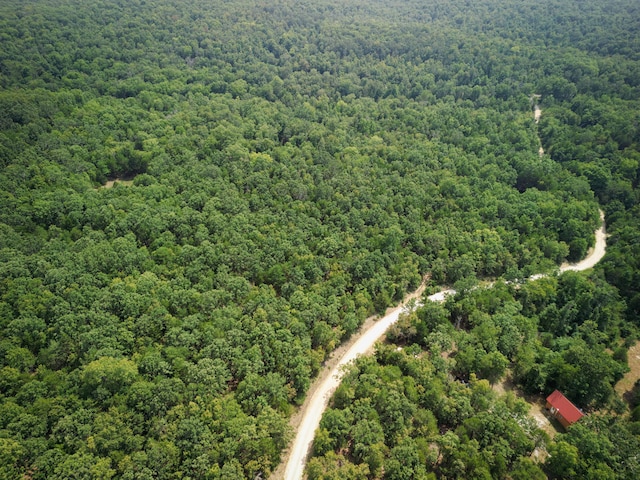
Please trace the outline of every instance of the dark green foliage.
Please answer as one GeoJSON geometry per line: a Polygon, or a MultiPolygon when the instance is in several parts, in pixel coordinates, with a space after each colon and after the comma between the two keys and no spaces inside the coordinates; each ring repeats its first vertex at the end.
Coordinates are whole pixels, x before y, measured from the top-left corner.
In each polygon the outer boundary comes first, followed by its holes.
{"type": "Polygon", "coordinates": [[[605,416],[591,416],[571,427],[550,450],[551,457],[547,463],[548,472],[555,478],[607,478],[634,479],[640,472],[640,463],[636,455],[640,446],[640,440],[637,434],[633,434],[628,424],[615,417],[605,416]]]}
{"type": "Polygon", "coordinates": [[[6,0],[0,6],[0,386],[0,478],[265,478],[273,469],[288,438],[286,419],[331,351],[369,316],[396,302],[429,272],[434,284],[455,284],[466,292],[453,305],[423,308],[396,331],[398,343],[427,348],[434,365],[397,361],[386,351],[382,380],[364,379],[359,390],[340,387],[334,407],[351,409],[360,429],[352,430],[350,416],[327,423],[323,452],[347,446],[360,465],[335,469],[327,459],[309,466],[312,478],[428,477],[435,450],[452,453],[440,471],[469,478],[536,470],[519,456],[525,447],[515,439],[518,453],[501,452],[492,459],[470,423],[483,399],[443,377],[449,366],[439,353],[460,346],[454,374],[469,380],[472,373],[496,382],[512,361],[517,379],[532,392],[566,379],[575,397],[595,405],[604,402],[623,367],[604,350],[632,332],[640,309],[638,231],[638,10],[634,2],[572,2],[421,1],[213,2],[201,0],[64,0],[56,2],[6,0]],[[579,257],[590,247],[598,220],[596,198],[603,204],[612,236],[602,276],[568,276],[523,286],[514,303],[510,287],[465,296],[481,277],[521,278],[579,257]],[[529,96],[542,93],[543,116],[536,132],[529,96]],[[597,388],[571,370],[582,367],[607,381],[597,388]],[[537,157],[538,134],[550,155],[537,157]],[[398,387],[390,395],[380,393],[385,382],[398,387]],[[427,444],[442,425],[449,433],[427,444]],[[471,332],[468,339],[458,339],[455,327],[471,332]],[[452,452],[460,440],[465,461],[452,452]],[[546,335],[535,341],[537,321],[546,335]]]}

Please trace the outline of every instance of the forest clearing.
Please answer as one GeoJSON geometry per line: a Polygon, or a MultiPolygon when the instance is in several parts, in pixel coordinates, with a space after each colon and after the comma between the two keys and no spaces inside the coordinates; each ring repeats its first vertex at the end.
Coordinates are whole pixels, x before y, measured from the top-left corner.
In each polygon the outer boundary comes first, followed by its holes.
{"type": "Polygon", "coordinates": [[[619,382],[615,386],[616,393],[622,398],[629,400],[629,396],[633,393],[635,384],[640,380],[640,340],[628,349],[628,362],[629,370],[619,382]]]}

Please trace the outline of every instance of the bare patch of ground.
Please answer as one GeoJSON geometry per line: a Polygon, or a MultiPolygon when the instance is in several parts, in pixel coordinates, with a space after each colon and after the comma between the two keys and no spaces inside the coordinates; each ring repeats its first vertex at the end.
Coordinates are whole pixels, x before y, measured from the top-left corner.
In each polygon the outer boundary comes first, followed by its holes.
{"type": "Polygon", "coordinates": [[[107,189],[112,188],[116,183],[124,185],[132,185],[133,183],[133,179],[131,178],[126,178],[122,177],[124,178],[117,178],[110,180],[108,180],[105,184],[98,188],[103,188],[107,189]]]}
{"type": "MultiPolygon", "coordinates": [[[[492,385],[493,390],[497,393],[501,395],[511,392],[517,397],[525,401],[529,406],[529,414],[536,422],[539,428],[544,431],[552,438],[560,431],[558,424],[547,416],[547,411],[545,407],[545,399],[538,395],[526,395],[521,391],[515,387],[510,377],[506,376],[503,380],[492,385]]],[[[535,455],[539,456],[543,454],[539,452],[535,455]]]]}
{"type": "Polygon", "coordinates": [[[630,370],[624,376],[615,386],[615,390],[623,399],[632,391],[636,381],[640,379],[640,340],[628,350],[628,363],[630,370]]]}
{"type": "Polygon", "coordinates": [[[538,397],[537,401],[530,403],[528,401],[530,408],[530,414],[535,420],[539,428],[547,433],[552,440],[559,431],[560,433],[560,424],[549,418],[547,408],[546,410],[544,399],[538,397]]]}

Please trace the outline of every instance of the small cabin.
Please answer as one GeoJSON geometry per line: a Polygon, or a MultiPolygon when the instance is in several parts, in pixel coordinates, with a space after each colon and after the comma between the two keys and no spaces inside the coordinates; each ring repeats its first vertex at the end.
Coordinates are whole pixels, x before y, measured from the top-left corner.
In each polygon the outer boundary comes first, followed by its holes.
{"type": "Polygon", "coordinates": [[[558,390],[556,390],[546,398],[546,408],[550,410],[551,414],[566,428],[577,421],[585,415],[582,412],[558,390]]]}

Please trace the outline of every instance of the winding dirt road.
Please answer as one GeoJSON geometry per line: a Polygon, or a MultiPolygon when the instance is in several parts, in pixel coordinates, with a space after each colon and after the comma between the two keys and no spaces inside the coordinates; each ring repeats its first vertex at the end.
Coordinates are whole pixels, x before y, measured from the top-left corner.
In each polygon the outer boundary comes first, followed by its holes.
{"type": "Polygon", "coordinates": [[[604,212],[600,209],[600,214],[601,226],[595,233],[596,240],[595,245],[588,253],[586,257],[578,263],[572,264],[564,263],[560,268],[560,272],[569,271],[583,271],[593,267],[604,257],[606,249],[606,230],[604,212]]]}
{"type": "MultiPolygon", "coordinates": [[[[303,478],[307,458],[311,448],[315,432],[319,426],[322,415],[333,393],[339,385],[345,371],[345,367],[358,356],[368,353],[391,325],[395,323],[410,300],[419,299],[422,293],[423,286],[408,296],[402,304],[390,310],[379,320],[369,319],[347,344],[335,351],[332,358],[312,386],[298,415],[294,416],[291,423],[296,430],[296,435],[289,451],[285,456],[285,472],[282,478],[282,464],[272,475],[272,479],[299,480],[303,478]]],[[[602,226],[595,232],[596,240],[595,246],[582,261],[574,264],[562,264],[560,271],[581,271],[591,268],[601,260],[606,251],[606,236],[604,220],[604,213],[600,211],[602,226]]],[[[454,290],[448,289],[427,297],[430,301],[441,302],[449,295],[455,294],[454,290]]],[[[541,274],[532,276],[528,280],[534,280],[545,276],[541,274]]]]}

